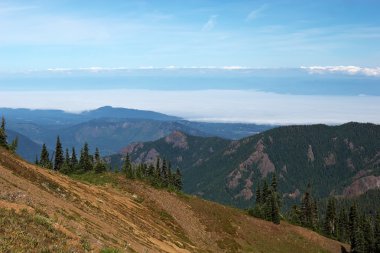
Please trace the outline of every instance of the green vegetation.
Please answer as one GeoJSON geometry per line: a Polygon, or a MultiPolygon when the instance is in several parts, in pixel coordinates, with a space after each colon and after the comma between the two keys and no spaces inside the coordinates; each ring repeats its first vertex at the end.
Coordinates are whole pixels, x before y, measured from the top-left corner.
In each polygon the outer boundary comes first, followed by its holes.
{"type": "Polygon", "coordinates": [[[166,161],[166,159],[161,159],[157,156],[156,162],[156,166],[144,164],[145,163],[136,164],[132,164],[129,157],[129,154],[127,154],[124,162],[122,170],[125,174],[127,178],[132,179],[139,179],[148,181],[152,185],[159,188],[166,188],[177,191],[182,191],[182,176],[179,169],[177,168],[175,173],[173,173],[171,167],[171,163],[166,161]]]}
{"type": "Polygon", "coordinates": [[[66,236],[53,228],[51,221],[47,218],[38,214],[33,214],[24,209],[19,212],[15,212],[15,210],[9,210],[0,208],[0,252],[29,252],[32,248],[34,252],[70,252],[69,247],[63,239],[66,236]]]}
{"type": "Polygon", "coordinates": [[[342,242],[351,244],[351,252],[356,253],[378,253],[380,248],[377,243],[379,242],[378,231],[380,225],[380,221],[379,217],[380,213],[380,209],[376,213],[372,210],[371,214],[359,210],[356,200],[347,201],[342,201],[331,197],[327,200],[327,204],[323,202],[319,203],[319,208],[310,193],[310,186],[304,196],[300,207],[295,205],[287,214],[286,217],[291,223],[309,228],[328,237],[342,242]],[[317,209],[323,209],[325,211],[321,214],[317,209]],[[346,207],[349,201],[351,205],[348,210],[346,207]],[[328,206],[322,206],[326,204],[328,206]]]}
{"type": "Polygon", "coordinates": [[[256,199],[255,206],[247,211],[251,215],[258,218],[264,219],[268,221],[272,221],[275,224],[280,224],[280,199],[279,195],[277,191],[277,179],[275,174],[273,174],[272,179],[271,185],[269,188],[266,179],[264,183],[262,190],[259,184],[256,193],[256,199]]]}
{"type": "Polygon", "coordinates": [[[12,144],[8,144],[7,138],[7,134],[5,126],[6,124],[5,118],[3,117],[2,117],[0,129],[0,147],[3,147],[9,150],[13,153],[15,153],[17,149],[18,145],[18,138],[16,135],[16,138],[10,143],[12,144]]]}

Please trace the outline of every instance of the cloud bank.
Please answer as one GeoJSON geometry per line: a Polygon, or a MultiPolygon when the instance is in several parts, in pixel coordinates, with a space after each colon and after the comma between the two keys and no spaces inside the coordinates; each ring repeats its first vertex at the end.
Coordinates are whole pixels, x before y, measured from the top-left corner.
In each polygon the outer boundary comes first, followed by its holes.
{"type": "Polygon", "coordinates": [[[358,75],[373,76],[377,77],[380,76],[380,67],[371,68],[354,66],[312,66],[310,67],[301,67],[301,69],[303,69],[307,71],[311,74],[319,74],[334,73],[338,73],[352,75],[358,75]]]}
{"type": "Polygon", "coordinates": [[[224,122],[244,122],[274,124],[304,124],[321,123],[334,124],[352,121],[380,123],[379,113],[380,109],[380,97],[374,96],[316,96],[280,94],[250,90],[211,90],[177,91],[129,90],[118,89],[120,90],[52,91],[3,91],[0,103],[0,107],[25,108],[52,108],[75,112],[91,109],[106,105],[139,109],[152,110],[199,121],[224,122]]]}

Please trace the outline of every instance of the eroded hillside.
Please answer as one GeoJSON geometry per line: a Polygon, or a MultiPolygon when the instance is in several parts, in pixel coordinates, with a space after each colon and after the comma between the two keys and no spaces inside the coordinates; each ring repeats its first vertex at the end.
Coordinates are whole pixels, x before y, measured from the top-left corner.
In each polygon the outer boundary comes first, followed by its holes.
{"type": "Polygon", "coordinates": [[[34,252],[48,251],[53,252],[98,252],[106,248],[117,249],[121,252],[341,252],[341,243],[328,239],[308,230],[284,223],[277,225],[253,218],[238,210],[196,198],[152,188],[141,182],[126,180],[122,175],[108,174],[113,183],[97,186],[73,180],[56,172],[43,169],[27,163],[0,148],[0,252],[30,252],[32,248],[34,252]]]}

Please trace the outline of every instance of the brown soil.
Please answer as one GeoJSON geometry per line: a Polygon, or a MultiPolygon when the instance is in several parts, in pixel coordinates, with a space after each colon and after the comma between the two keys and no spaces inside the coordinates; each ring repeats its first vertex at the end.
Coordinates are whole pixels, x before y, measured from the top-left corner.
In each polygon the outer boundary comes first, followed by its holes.
{"type": "MultiPolygon", "coordinates": [[[[127,180],[123,177],[114,175],[118,182],[118,187],[108,186],[97,186],[79,182],[55,172],[46,170],[27,163],[0,148],[0,208],[13,209],[19,212],[24,209],[31,213],[44,214],[51,223],[55,236],[62,235],[59,240],[76,252],[99,252],[102,248],[111,247],[124,252],[262,252],[341,252],[341,243],[327,239],[311,231],[285,223],[277,225],[250,217],[239,210],[185,195],[180,195],[163,190],[155,189],[141,182],[127,180]]],[[[23,234],[29,231],[18,231],[23,234]]]]}

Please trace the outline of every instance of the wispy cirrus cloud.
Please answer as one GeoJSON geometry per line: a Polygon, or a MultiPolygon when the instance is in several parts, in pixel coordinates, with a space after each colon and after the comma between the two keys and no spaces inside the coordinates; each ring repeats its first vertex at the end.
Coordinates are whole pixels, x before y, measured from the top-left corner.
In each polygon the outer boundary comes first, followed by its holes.
{"type": "Polygon", "coordinates": [[[267,9],[267,5],[265,4],[255,9],[251,10],[251,12],[247,15],[246,20],[247,21],[251,21],[259,17],[262,13],[264,11],[267,9]]]}
{"type": "Polygon", "coordinates": [[[305,70],[311,74],[325,74],[338,73],[352,75],[357,75],[374,76],[376,77],[380,76],[380,67],[369,68],[369,67],[348,66],[315,66],[305,67],[303,66],[300,68],[305,70]]]}
{"type": "Polygon", "coordinates": [[[213,30],[217,23],[217,17],[219,16],[215,15],[211,15],[213,16],[210,16],[207,22],[203,25],[202,30],[202,31],[207,32],[213,30]]]}

